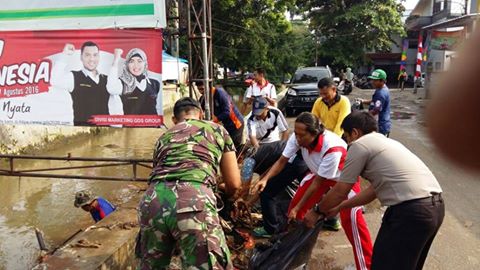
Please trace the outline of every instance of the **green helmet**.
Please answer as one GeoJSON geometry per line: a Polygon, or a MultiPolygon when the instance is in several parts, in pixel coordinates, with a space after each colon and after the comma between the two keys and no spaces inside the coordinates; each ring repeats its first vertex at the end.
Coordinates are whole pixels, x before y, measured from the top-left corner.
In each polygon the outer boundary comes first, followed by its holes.
{"type": "Polygon", "coordinates": [[[386,80],[387,78],[386,72],[384,70],[380,69],[377,69],[372,72],[372,74],[368,78],[375,80],[386,80]]]}

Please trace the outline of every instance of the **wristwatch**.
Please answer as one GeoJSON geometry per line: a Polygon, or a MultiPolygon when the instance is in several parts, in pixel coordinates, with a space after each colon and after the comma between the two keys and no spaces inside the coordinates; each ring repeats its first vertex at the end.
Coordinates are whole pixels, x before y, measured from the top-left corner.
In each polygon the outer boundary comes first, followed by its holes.
{"type": "Polygon", "coordinates": [[[326,216],[326,214],[320,211],[320,209],[319,204],[315,204],[314,209],[313,207],[314,212],[324,217],[326,216]]]}

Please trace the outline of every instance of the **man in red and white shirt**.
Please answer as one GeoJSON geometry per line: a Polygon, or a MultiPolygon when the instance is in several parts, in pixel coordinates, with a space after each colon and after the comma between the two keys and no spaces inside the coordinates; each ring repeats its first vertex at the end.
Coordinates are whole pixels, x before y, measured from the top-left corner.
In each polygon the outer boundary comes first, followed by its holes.
{"type": "MultiPolygon", "coordinates": [[[[347,145],[339,136],[327,130],[320,124],[319,119],[310,113],[304,112],[299,115],[295,122],[295,134],[290,137],[284,150],[281,156],[266,175],[257,183],[253,190],[256,191],[262,191],[268,180],[279,173],[291,157],[300,149],[302,156],[310,171],[310,173],[305,176],[289,206],[288,215],[289,219],[303,220],[307,212],[319,202],[327,191],[336,184],[343,168],[346,157],[347,145]]],[[[352,245],[357,269],[365,270],[370,269],[372,250],[372,243],[367,225],[364,219],[361,206],[348,209],[345,209],[340,212],[340,219],[346,235],[352,245]]],[[[360,185],[358,180],[353,186],[348,196],[349,198],[354,196],[360,192],[360,185]]]]}
{"type": "Polygon", "coordinates": [[[276,106],[276,101],[277,95],[275,86],[268,81],[265,77],[265,71],[261,68],[257,68],[254,73],[254,83],[248,87],[245,93],[244,97],[242,110],[242,114],[246,113],[248,105],[252,104],[254,98],[261,96],[268,100],[270,106],[276,106]]]}

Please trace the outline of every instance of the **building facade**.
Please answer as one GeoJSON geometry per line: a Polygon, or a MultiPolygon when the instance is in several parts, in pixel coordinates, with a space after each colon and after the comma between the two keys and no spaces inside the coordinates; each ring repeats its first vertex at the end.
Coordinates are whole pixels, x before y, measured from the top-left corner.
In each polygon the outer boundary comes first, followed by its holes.
{"type": "MultiPolygon", "coordinates": [[[[479,16],[480,6],[479,0],[458,0],[454,1],[448,0],[420,0],[410,14],[405,23],[408,34],[408,38],[413,38],[418,39],[419,34],[423,37],[424,43],[424,47],[427,47],[427,60],[422,67],[422,72],[426,72],[425,79],[427,88],[435,89],[435,87],[433,79],[440,74],[449,69],[450,65],[455,61],[456,50],[462,42],[476,27],[479,16]]],[[[412,41],[415,46],[418,46],[418,42],[412,41]]]]}

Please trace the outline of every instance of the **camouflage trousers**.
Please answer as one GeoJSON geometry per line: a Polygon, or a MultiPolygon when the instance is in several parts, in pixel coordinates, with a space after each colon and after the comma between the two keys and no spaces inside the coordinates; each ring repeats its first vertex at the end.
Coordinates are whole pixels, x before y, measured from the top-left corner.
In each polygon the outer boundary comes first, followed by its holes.
{"type": "Polygon", "coordinates": [[[180,252],[183,269],[233,269],[229,252],[216,209],[216,199],[212,190],[207,186],[199,183],[189,182],[158,182],[150,185],[140,203],[139,208],[140,231],[137,246],[137,255],[140,259],[140,269],[164,269],[168,267],[174,250],[178,248],[180,252]]]}

